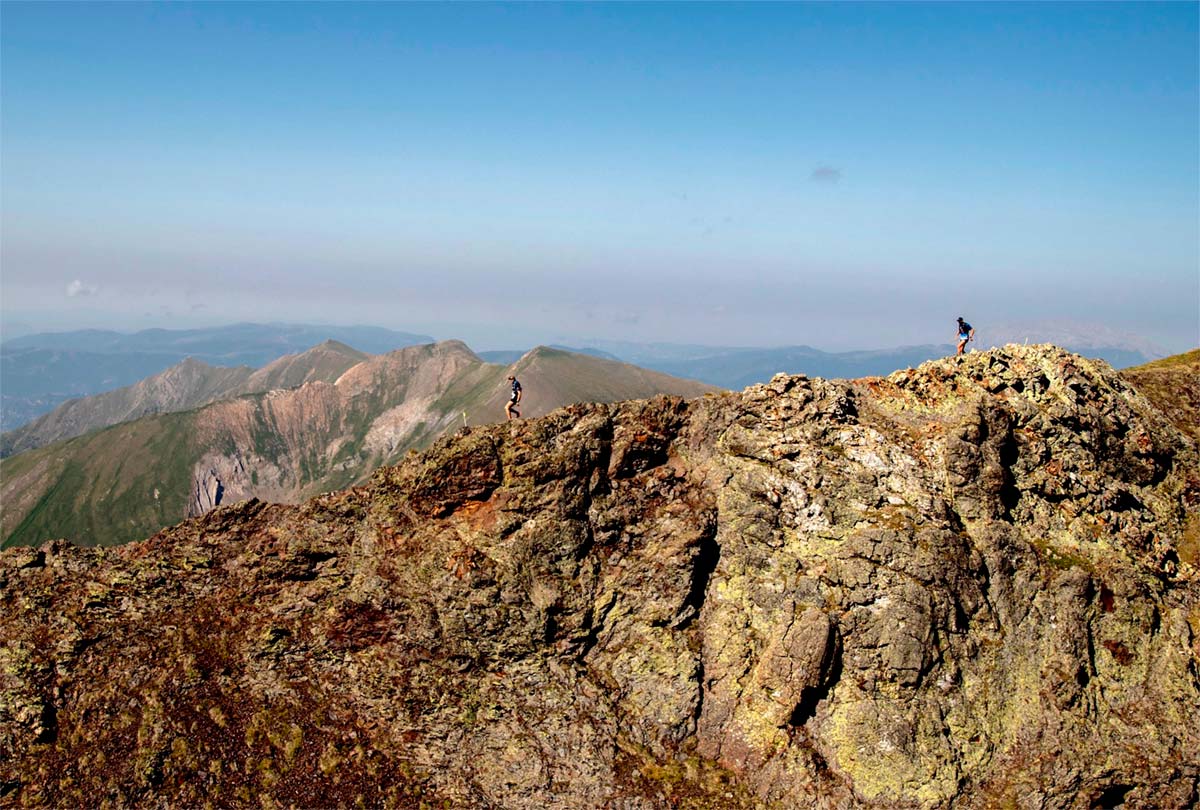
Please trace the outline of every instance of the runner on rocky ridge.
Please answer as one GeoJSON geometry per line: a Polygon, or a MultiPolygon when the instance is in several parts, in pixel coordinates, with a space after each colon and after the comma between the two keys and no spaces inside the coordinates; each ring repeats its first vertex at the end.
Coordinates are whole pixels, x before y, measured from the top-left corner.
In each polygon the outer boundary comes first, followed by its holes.
{"type": "Polygon", "coordinates": [[[963,354],[966,344],[974,339],[974,328],[960,316],[957,319],[958,343],[957,345],[956,356],[963,354]]]}
{"type": "Polygon", "coordinates": [[[507,419],[511,420],[515,417],[520,418],[521,414],[515,407],[521,400],[523,393],[521,384],[514,375],[510,375],[506,378],[511,382],[511,394],[510,399],[505,407],[507,419]]]}

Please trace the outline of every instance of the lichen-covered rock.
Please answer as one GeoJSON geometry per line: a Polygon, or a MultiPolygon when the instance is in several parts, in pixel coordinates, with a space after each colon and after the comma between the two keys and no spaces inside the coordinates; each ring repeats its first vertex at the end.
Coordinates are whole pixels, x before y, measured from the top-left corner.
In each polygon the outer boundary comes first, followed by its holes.
{"type": "Polygon", "coordinates": [[[237,503],[120,549],[86,550],[60,542],[0,555],[0,798],[11,806],[309,806],[557,808],[780,807],[1191,807],[1200,797],[1200,570],[1179,545],[1200,510],[1200,460],[1195,443],[1109,367],[1046,346],[1010,347],[851,383],[783,376],[739,394],[569,407],[535,420],[472,429],[375,474],[368,485],[294,506],[237,503]]]}

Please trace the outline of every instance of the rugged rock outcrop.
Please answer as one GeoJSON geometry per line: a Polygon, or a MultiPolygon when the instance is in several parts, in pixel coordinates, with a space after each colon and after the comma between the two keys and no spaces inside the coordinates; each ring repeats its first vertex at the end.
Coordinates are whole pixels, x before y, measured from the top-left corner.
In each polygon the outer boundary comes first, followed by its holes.
{"type": "Polygon", "coordinates": [[[845,382],[782,376],[739,394],[573,406],[536,420],[466,430],[375,474],[367,485],[291,507],[244,501],[119,549],[79,549],[60,542],[1,555],[0,792],[11,805],[596,807],[1179,808],[1195,805],[1200,774],[1200,558],[1180,540],[1200,521],[1200,458],[1195,444],[1110,368],[1049,347],[1010,347],[874,379],[845,382]]]}
{"type": "Polygon", "coordinates": [[[231,503],[248,499],[251,489],[258,489],[255,482],[267,478],[279,479],[281,471],[262,459],[252,460],[253,473],[248,472],[244,459],[237,452],[227,455],[213,453],[205,456],[197,463],[193,471],[192,497],[187,510],[187,517],[198,517],[225,503],[231,503]]]}

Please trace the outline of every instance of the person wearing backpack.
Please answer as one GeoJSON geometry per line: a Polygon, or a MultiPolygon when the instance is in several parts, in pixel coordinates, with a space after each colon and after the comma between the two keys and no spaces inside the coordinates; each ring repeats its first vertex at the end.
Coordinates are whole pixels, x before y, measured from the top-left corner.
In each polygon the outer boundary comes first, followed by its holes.
{"type": "Polygon", "coordinates": [[[506,378],[511,382],[511,394],[510,399],[505,407],[507,419],[511,420],[515,417],[520,418],[521,414],[515,407],[521,400],[523,392],[521,384],[514,375],[510,375],[506,378]]]}
{"type": "Polygon", "coordinates": [[[974,328],[960,316],[957,319],[957,328],[958,340],[956,356],[963,355],[966,344],[974,339],[974,328]]]}

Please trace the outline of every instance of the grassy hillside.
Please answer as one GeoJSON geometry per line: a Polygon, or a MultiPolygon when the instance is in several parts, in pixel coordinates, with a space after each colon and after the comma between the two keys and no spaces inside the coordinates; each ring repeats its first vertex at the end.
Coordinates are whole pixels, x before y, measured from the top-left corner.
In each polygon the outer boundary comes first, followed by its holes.
{"type": "Polygon", "coordinates": [[[177,522],[185,512],[191,472],[190,460],[195,454],[190,414],[178,413],[143,418],[0,461],[0,533],[6,547],[65,535],[83,545],[123,543],[177,522]]]}
{"type": "Polygon", "coordinates": [[[1165,358],[1140,366],[1123,370],[1121,374],[1162,410],[1180,430],[1200,441],[1200,348],[1189,352],[1165,358]]]}

